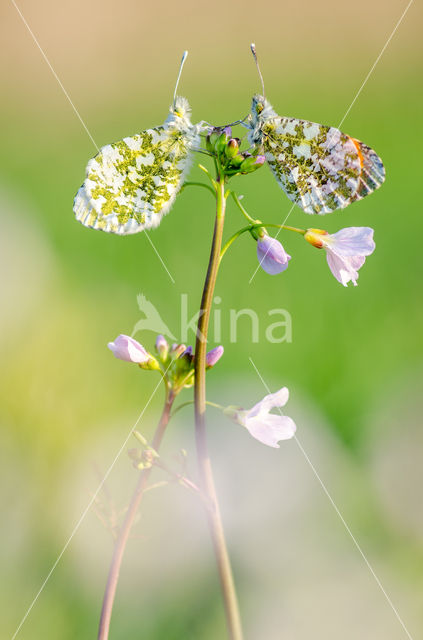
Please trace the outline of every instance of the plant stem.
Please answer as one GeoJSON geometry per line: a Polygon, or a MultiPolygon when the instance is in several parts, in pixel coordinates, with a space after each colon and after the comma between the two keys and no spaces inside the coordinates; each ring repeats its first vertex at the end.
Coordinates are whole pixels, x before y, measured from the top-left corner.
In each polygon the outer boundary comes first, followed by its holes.
{"type": "Polygon", "coordinates": [[[242,640],[243,636],[239,611],[233,576],[226,544],[207,445],[205,416],[206,406],[205,371],[208,327],[213,296],[219,264],[225,213],[226,201],[224,176],[220,173],[216,187],[216,218],[210,258],[202,296],[195,351],[195,386],[194,391],[197,451],[201,483],[201,487],[207,498],[207,515],[216,558],[225,608],[228,629],[230,640],[242,640]]]}
{"type": "MultiPolygon", "coordinates": [[[[147,468],[141,471],[141,472],[123,523],[116,541],[105,590],[99,626],[98,636],[98,640],[107,640],[109,635],[110,622],[120,569],[124,552],[136,514],[144,493],[152,468],[147,468]]],[[[166,395],[164,408],[152,441],[152,446],[154,450],[158,451],[167,425],[169,421],[171,409],[173,404],[174,398],[173,392],[166,387],[166,395]]]]}
{"type": "Polygon", "coordinates": [[[233,191],[232,190],[231,194],[236,204],[244,216],[250,223],[254,224],[259,221],[253,219],[248,213],[242,205],[237,194],[233,191]]]}
{"type": "Polygon", "coordinates": [[[185,181],[181,189],[181,191],[188,186],[195,186],[202,187],[208,190],[212,194],[213,198],[215,197],[215,193],[211,186],[201,182],[189,181],[185,181]]]}

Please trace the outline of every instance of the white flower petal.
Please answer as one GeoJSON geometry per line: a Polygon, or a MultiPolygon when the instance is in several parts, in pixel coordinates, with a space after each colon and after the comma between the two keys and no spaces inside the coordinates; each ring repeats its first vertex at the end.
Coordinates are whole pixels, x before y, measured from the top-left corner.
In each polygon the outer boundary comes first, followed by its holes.
{"type": "Polygon", "coordinates": [[[279,448],[278,441],[285,440],[292,438],[296,431],[296,426],[293,420],[286,416],[280,416],[268,414],[267,416],[259,416],[247,418],[245,425],[251,435],[265,445],[275,448],[279,448]]]}
{"type": "Polygon", "coordinates": [[[267,413],[274,407],[283,407],[287,402],[289,398],[289,391],[285,386],[278,391],[272,394],[267,395],[251,409],[248,413],[248,417],[253,417],[260,414],[267,413]]]}
{"type": "Polygon", "coordinates": [[[359,275],[356,269],[360,268],[364,262],[365,258],[349,258],[340,256],[330,249],[327,249],[327,262],[332,273],[335,277],[343,286],[346,286],[351,280],[356,287],[357,281],[359,275]]]}
{"type": "Polygon", "coordinates": [[[322,238],[325,248],[332,250],[339,255],[347,257],[360,256],[368,256],[375,250],[375,244],[373,239],[374,229],[366,227],[350,227],[342,229],[334,234],[323,236],[322,238]]]}
{"type": "Polygon", "coordinates": [[[123,334],[121,334],[116,338],[114,342],[109,342],[107,346],[113,353],[116,358],[129,362],[138,363],[138,364],[147,362],[150,357],[149,355],[142,345],[132,338],[123,334]]]}

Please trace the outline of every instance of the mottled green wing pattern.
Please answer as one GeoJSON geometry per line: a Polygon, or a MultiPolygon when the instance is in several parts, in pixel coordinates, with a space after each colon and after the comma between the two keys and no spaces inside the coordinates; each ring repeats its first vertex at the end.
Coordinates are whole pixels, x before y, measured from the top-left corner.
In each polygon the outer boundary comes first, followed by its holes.
{"type": "Polygon", "coordinates": [[[263,124],[263,145],[266,159],[278,182],[290,199],[308,213],[326,213],[346,206],[358,188],[360,171],[360,162],[358,152],[352,140],[338,130],[302,120],[287,118],[279,118],[263,124]]]}
{"type": "Polygon", "coordinates": [[[264,96],[255,95],[253,99],[251,115],[248,124],[251,142],[263,148],[266,159],[279,184],[291,200],[309,214],[324,214],[346,206],[378,188],[384,180],[385,174],[382,162],[374,151],[359,141],[343,133],[338,129],[303,120],[278,116],[264,96]]]}
{"type": "Polygon", "coordinates": [[[95,158],[89,161],[86,172],[86,179],[75,198],[74,211],[77,219],[85,226],[117,234],[126,235],[157,226],[164,214],[168,212],[182,184],[184,175],[189,167],[190,137],[184,132],[169,128],[164,125],[144,132],[103,147],[95,158]]]}

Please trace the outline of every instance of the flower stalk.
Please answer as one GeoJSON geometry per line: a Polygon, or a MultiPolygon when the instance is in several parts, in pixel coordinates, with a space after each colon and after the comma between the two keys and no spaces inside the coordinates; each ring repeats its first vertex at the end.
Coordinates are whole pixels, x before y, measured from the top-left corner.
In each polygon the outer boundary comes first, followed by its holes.
{"type": "MultiPolygon", "coordinates": [[[[124,553],[136,515],[148,482],[153,467],[143,469],[140,473],[139,478],[123,523],[120,529],[118,537],[116,541],[105,590],[99,626],[98,636],[98,640],[108,640],[111,617],[121,565],[124,553]]],[[[173,392],[166,384],[166,390],[165,403],[162,414],[156,429],[152,442],[152,447],[155,451],[159,450],[165,431],[169,421],[173,404],[175,397],[173,392]]]]}
{"type": "Polygon", "coordinates": [[[195,371],[194,401],[195,407],[196,441],[201,487],[207,499],[207,516],[217,564],[224,603],[229,635],[230,640],[242,640],[243,636],[236,592],[230,561],[228,554],[207,444],[205,412],[206,408],[206,387],[205,383],[207,338],[210,314],[220,259],[226,204],[225,179],[222,171],[218,169],[218,177],[216,185],[216,217],[211,252],[202,296],[200,314],[198,323],[194,363],[195,371]]]}

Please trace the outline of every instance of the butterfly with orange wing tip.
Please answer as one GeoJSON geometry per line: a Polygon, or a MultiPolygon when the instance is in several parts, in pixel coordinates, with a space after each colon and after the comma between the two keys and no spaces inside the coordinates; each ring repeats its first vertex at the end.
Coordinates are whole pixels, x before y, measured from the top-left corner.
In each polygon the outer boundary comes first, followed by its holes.
{"type": "MultiPolygon", "coordinates": [[[[324,214],[343,208],[373,192],[384,182],[385,174],[383,163],[373,149],[335,128],[299,119],[278,116],[264,95],[255,94],[253,98],[251,112],[246,123],[250,143],[263,150],[266,160],[278,183],[291,201],[310,214],[324,214]]],[[[251,44],[251,48],[258,68],[255,45],[251,44]]]]}

